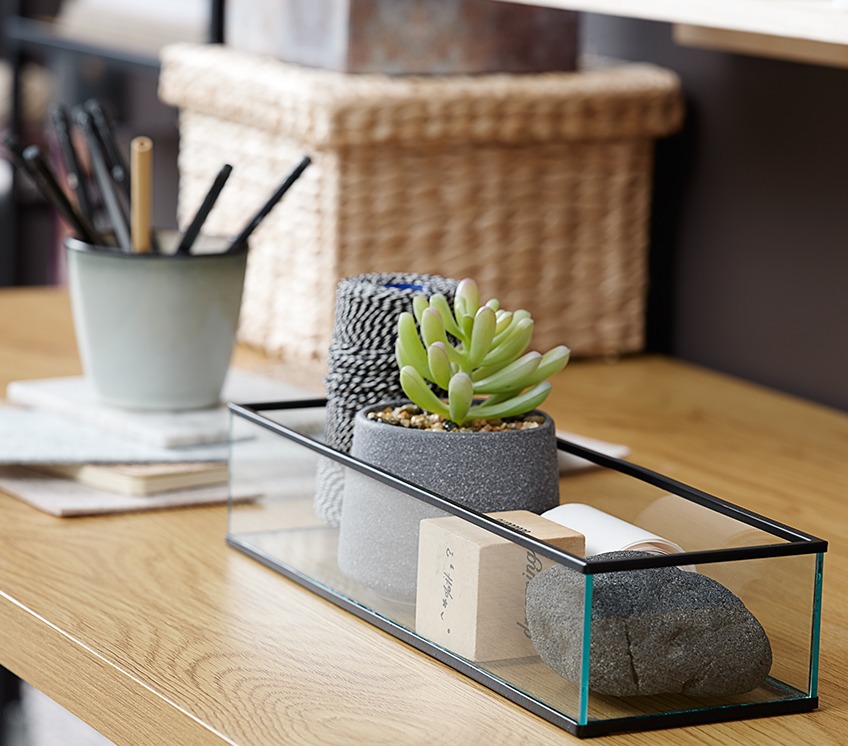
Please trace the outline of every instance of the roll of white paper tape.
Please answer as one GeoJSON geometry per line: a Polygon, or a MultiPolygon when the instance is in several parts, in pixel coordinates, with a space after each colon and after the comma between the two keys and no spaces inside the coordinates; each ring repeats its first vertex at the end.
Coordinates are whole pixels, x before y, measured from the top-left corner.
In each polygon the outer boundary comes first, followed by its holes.
{"type": "Polygon", "coordinates": [[[775,538],[763,531],[749,526],[734,518],[689,501],[675,495],[669,494],[659,498],[643,509],[637,518],[642,525],[647,525],[660,532],[671,531],[692,551],[696,551],[760,545],[774,542],[775,538]]]}
{"type": "MultiPolygon", "coordinates": [[[[577,503],[571,503],[558,506],[542,514],[546,518],[577,531],[585,536],[585,545],[586,557],[614,551],[640,551],[657,554],[671,554],[680,553],[684,551],[678,544],[588,505],[577,503]]],[[[681,569],[693,570],[691,566],[681,566],[681,569]]]]}

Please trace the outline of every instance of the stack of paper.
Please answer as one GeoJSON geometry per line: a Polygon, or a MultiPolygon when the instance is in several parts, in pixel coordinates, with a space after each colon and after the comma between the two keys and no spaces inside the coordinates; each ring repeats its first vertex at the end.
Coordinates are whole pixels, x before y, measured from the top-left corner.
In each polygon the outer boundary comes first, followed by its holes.
{"type": "MultiPolygon", "coordinates": [[[[126,411],[101,405],[84,377],[74,377],[12,382],[7,388],[8,406],[0,407],[0,488],[47,512],[62,516],[127,511],[221,502],[228,498],[226,461],[229,455],[229,414],[226,406],[183,412],[156,412],[126,411]]],[[[222,400],[247,403],[313,398],[313,394],[268,377],[232,369],[225,384],[222,400]]],[[[244,500],[251,495],[233,495],[244,500]]]]}

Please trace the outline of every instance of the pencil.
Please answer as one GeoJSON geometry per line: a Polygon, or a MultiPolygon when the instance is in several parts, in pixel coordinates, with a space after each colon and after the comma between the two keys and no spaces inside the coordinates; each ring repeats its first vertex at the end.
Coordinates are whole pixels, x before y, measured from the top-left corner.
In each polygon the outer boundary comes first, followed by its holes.
{"type": "Polygon", "coordinates": [[[270,212],[288,190],[298,179],[311,162],[310,156],[305,156],[286,178],[274,193],[243,229],[230,243],[225,251],[234,251],[242,244],[246,242],[248,238],[270,212]]]}
{"type": "Polygon", "coordinates": [[[189,253],[205,221],[215,204],[222,190],[232,171],[232,165],[225,164],[220,170],[204,199],[200,207],[186,230],[177,248],[175,253],[189,253]]]}
{"type": "Polygon", "coordinates": [[[131,179],[131,232],[132,248],[135,253],[145,253],[151,251],[152,211],[152,165],[153,143],[149,137],[141,136],[134,138],[130,143],[131,163],[130,175],[131,179]]]}

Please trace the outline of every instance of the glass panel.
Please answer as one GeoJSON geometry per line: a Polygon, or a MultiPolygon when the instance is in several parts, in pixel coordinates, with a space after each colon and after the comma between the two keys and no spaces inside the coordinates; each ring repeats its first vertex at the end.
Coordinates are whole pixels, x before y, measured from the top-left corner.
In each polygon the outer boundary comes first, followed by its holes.
{"type": "Polygon", "coordinates": [[[688,552],[788,543],[784,539],[681,497],[629,476],[607,469],[596,469],[564,476],[560,480],[561,503],[586,504],[661,537],[688,552]]]}
{"type": "MultiPolygon", "coordinates": [[[[534,577],[556,563],[540,554],[468,522],[237,416],[233,425],[231,489],[236,494],[252,493],[253,499],[230,502],[229,537],[255,555],[302,575],[354,604],[392,622],[463,659],[468,664],[512,688],[576,720],[588,707],[580,704],[583,616],[586,576],[574,573],[574,670],[571,680],[562,679],[539,659],[530,637],[525,610],[525,590],[534,577]],[[340,514],[338,523],[327,519],[327,514],[340,514]]],[[[532,531],[540,521],[549,532],[543,535],[565,548],[582,549],[582,539],[576,533],[525,511],[512,511],[503,517],[516,526],[528,519],[532,531]]]]}
{"type": "Polygon", "coordinates": [[[596,575],[593,611],[591,691],[588,717],[598,720],[796,699],[810,696],[816,554],[697,565],[693,571],[662,568],[596,575]],[[642,593],[638,600],[632,598],[633,589],[642,593]]]}
{"type": "MultiPolygon", "coordinates": [[[[680,568],[596,574],[593,596],[593,631],[591,641],[593,670],[611,669],[597,681],[590,676],[589,721],[704,709],[815,696],[810,686],[815,649],[813,643],[817,555],[806,555],[692,565],[682,560],[680,568]],[[695,585],[686,583],[679,592],[686,610],[665,609],[670,579],[686,571],[709,579],[695,585]],[[730,621],[708,594],[724,594],[723,604],[741,603],[754,620],[734,638],[734,628],[741,620],[730,621]],[[751,653],[757,639],[765,639],[760,666],[765,668],[770,653],[768,676],[748,687],[740,669],[748,662],[756,669],[751,653]],[[722,661],[739,682],[725,676],[725,687],[701,685],[702,694],[682,694],[699,688],[698,680],[722,679],[717,667],[722,661]],[[612,587],[625,596],[648,596],[642,605],[631,600],[622,607],[609,606],[608,593],[612,587]],[[645,582],[652,575],[666,576],[662,583],[645,582]],[[744,649],[739,655],[732,653],[734,643],[744,649]],[[675,614],[690,619],[681,625],[675,614]],[[666,689],[661,693],[643,694],[657,688],[666,689]],[[621,680],[611,684],[617,670],[621,680]],[[703,657],[704,666],[698,665],[698,656],[703,657]],[[703,670],[709,663],[716,671],[703,670]]],[[[610,470],[597,470],[560,479],[562,503],[586,505],[598,512],[593,521],[580,514],[575,526],[586,534],[587,555],[625,549],[658,553],[691,552],[786,544],[788,540],[641,481],[610,470]],[[618,534],[614,521],[621,521],[638,532],[618,534]]],[[[566,521],[571,514],[566,511],[560,515],[566,521]]],[[[752,669],[750,681],[758,678],[752,669]]]]}

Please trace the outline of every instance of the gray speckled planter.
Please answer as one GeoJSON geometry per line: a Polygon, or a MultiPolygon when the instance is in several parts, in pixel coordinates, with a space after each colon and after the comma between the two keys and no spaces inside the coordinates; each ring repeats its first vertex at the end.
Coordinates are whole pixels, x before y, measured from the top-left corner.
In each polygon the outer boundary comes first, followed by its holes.
{"type": "MultiPolygon", "coordinates": [[[[481,512],[491,512],[523,509],[541,513],[559,504],[556,440],[553,420],[543,413],[546,422],[534,429],[488,433],[437,432],[408,429],[368,420],[367,411],[385,407],[386,403],[361,410],[355,418],[351,455],[481,512]]],[[[444,512],[348,469],[342,503],[338,559],[340,568],[349,577],[390,598],[411,603],[415,600],[418,546],[418,525],[421,519],[442,516],[444,512]]]]}

